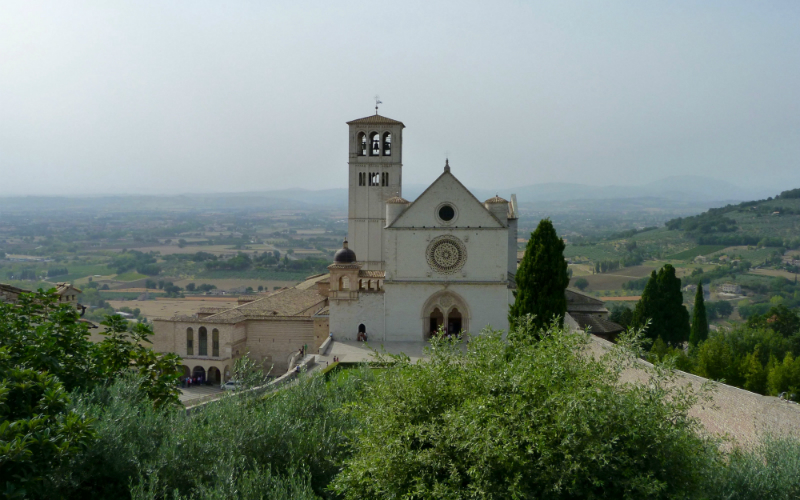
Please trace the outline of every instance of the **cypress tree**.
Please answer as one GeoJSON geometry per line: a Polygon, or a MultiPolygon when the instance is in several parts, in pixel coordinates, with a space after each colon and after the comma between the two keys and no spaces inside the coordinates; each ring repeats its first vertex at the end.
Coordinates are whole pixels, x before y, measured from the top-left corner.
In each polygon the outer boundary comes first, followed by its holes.
{"type": "Polygon", "coordinates": [[[643,326],[649,318],[652,322],[646,333],[647,337],[654,339],[660,337],[670,345],[677,346],[688,340],[690,335],[689,314],[683,304],[683,297],[680,289],[681,281],[676,276],[674,266],[667,264],[657,272],[653,271],[646,285],[641,298],[634,311],[634,325],[638,327],[643,326]]]}
{"type": "Polygon", "coordinates": [[[689,340],[692,345],[697,345],[707,339],[709,330],[709,328],[703,293],[702,282],[699,281],[695,298],[690,337],[689,340]]]}
{"type": "Polygon", "coordinates": [[[566,308],[566,300],[565,291],[569,283],[568,266],[563,254],[565,247],[563,240],[559,238],[549,218],[541,220],[527,244],[525,254],[516,273],[517,289],[514,293],[515,301],[510,307],[509,322],[512,328],[516,323],[517,319],[528,314],[534,315],[534,326],[538,329],[550,323],[555,316],[559,316],[562,326],[566,308]]]}

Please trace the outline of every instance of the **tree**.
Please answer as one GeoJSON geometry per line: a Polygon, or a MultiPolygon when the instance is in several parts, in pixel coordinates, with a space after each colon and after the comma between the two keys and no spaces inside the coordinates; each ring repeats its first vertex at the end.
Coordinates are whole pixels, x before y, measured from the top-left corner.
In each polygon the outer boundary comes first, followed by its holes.
{"type": "Polygon", "coordinates": [[[542,219],[532,234],[526,248],[525,254],[516,273],[517,290],[514,292],[515,302],[511,305],[509,313],[509,323],[514,326],[519,319],[529,314],[534,316],[533,322],[537,329],[549,324],[555,317],[559,317],[559,323],[563,325],[563,319],[566,312],[566,300],[565,291],[569,283],[569,279],[567,271],[568,265],[563,255],[565,244],[557,234],[550,219],[542,219]]]}
{"type": "Polygon", "coordinates": [[[633,319],[633,325],[637,327],[643,327],[650,321],[646,334],[651,339],[661,338],[670,345],[677,346],[688,340],[690,335],[689,313],[683,305],[683,296],[681,290],[681,281],[676,276],[674,266],[667,264],[657,272],[653,271],[634,310],[633,319]]]}
{"type": "Polygon", "coordinates": [[[624,305],[617,305],[611,307],[609,317],[610,321],[614,322],[627,329],[631,326],[633,319],[633,311],[628,307],[624,305]]]}
{"type": "Polygon", "coordinates": [[[692,498],[701,496],[707,457],[714,453],[713,440],[697,433],[700,424],[687,413],[697,399],[668,381],[668,371],[651,366],[649,383],[621,390],[618,376],[634,359],[627,347],[616,348],[614,356],[597,359],[583,354],[588,338],[584,333],[571,334],[551,325],[536,342],[530,338],[538,333],[530,320],[524,320],[505,342],[500,332],[485,332],[471,339],[465,350],[458,341],[433,339],[429,360],[413,362],[407,357],[390,357],[384,361],[395,365],[373,381],[364,396],[349,407],[352,416],[364,423],[350,445],[353,453],[331,486],[346,499],[379,498],[497,498],[692,498]]]}
{"type": "Polygon", "coordinates": [[[186,288],[187,291],[191,292],[195,291],[196,286],[195,283],[188,283],[185,288],[186,288]]]}
{"type": "Polygon", "coordinates": [[[14,363],[8,347],[0,347],[0,441],[0,485],[6,498],[47,497],[47,492],[43,490],[42,479],[67,463],[91,443],[94,436],[91,419],[70,408],[71,400],[58,378],[46,372],[20,367],[14,363]]]}
{"type": "Polygon", "coordinates": [[[20,295],[16,304],[0,303],[0,478],[0,485],[7,497],[30,497],[50,498],[49,492],[39,492],[44,488],[42,478],[68,462],[92,441],[94,435],[90,418],[71,409],[68,392],[87,392],[134,370],[142,378],[150,401],[158,405],[177,404],[177,381],[180,358],[173,354],[159,354],[145,347],[153,330],[142,324],[135,324],[128,333],[128,323],[118,315],[107,317],[104,341],[93,343],[89,340],[89,325],[81,321],[75,308],[65,304],[59,305],[55,289],[20,295]]]}
{"type": "Polygon", "coordinates": [[[581,277],[575,280],[574,285],[582,291],[586,289],[588,287],[589,283],[585,278],[581,277]]]}
{"type": "Polygon", "coordinates": [[[800,315],[783,305],[779,305],[769,309],[764,315],[754,315],[748,318],[747,325],[753,327],[769,328],[785,337],[790,337],[793,335],[800,333],[800,315]]]}
{"type": "Polygon", "coordinates": [[[702,282],[699,282],[697,289],[692,316],[691,332],[689,340],[692,345],[696,346],[707,339],[709,328],[707,315],[704,300],[702,282]]]}

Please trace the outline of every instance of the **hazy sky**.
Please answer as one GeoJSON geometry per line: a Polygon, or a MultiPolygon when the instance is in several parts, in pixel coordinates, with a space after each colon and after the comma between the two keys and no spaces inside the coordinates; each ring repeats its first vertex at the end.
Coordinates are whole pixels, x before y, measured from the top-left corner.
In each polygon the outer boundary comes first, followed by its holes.
{"type": "Polygon", "coordinates": [[[272,190],[291,187],[324,188],[347,186],[347,121],[374,113],[373,95],[382,97],[381,114],[404,121],[404,182],[428,183],[440,173],[447,153],[454,173],[468,186],[505,188],[517,184],[556,182],[619,184],[649,182],[671,175],[697,174],[726,179],[743,186],[800,187],[800,1],[705,1],[401,2],[193,1],[179,2],[2,2],[0,9],[0,195],[43,194],[170,193],[272,190]]]}

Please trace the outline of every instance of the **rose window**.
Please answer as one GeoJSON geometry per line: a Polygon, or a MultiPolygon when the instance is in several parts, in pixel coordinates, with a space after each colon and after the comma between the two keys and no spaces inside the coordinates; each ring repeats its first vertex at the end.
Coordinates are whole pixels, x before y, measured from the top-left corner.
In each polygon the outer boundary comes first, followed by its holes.
{"type": "Polygon", "coordinates": [[[441,236],[436,238],[428,245],[427,252],[427,261],[429,265],[434,271],[444,274],[451,274],[457,272],[464,266],[467,255],[466,248],[462,241],[452,236],[441,236]]]}

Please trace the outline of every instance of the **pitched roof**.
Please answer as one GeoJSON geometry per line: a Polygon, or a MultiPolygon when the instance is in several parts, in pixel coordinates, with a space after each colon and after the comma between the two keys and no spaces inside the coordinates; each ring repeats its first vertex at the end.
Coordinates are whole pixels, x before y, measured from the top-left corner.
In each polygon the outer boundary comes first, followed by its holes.
{"type": "Polygon", "coordinates": [[[591,334],[605,334],[618,333],[625,330],[622,326],[609,320],[589,314],[579,313],[569,313],[584,331],[588,328],[591,334]]]}
{"type": "Polygon", "coordinates": [[[508,201],[497,195],[496,196],[489,199],[484,202],[485,203],[489,204],[498,203],[508,203],[508,201]]]}
{"type": "Polygon", "coordinates": [[[568,303],[567,307],[569,311],[571,305],[587,305],[604,306],[604,302],[600,300],[578,292],[566,288],[565,293],[568,303]]]}
{"type": "Polygon", "coordinates": [[[352,124],[362,125],[382,124],[389,125],[400,125],[404,127],[403,123],[399,121],[376,114],[362,118],[354,120],[347,122],[348,125],[354,125],[352,124]]]}
{"type": "Polygon", "coordinates": [[[446,161],[446,165],[443,173],[439,176],[413,201],[400,216],[387,227],[393,227],[400,221],[410,212],[412,207],[425,197],[428,192],[432,190],[434,186],[447,176],[449,177],[469,195],[480,208],[482,210],[490,216],[500,227],[506,227],[497,217],[497,216],[485,207],[466,186],[465,186],[450,172],[449,161],[446,161]]]}
{"type": "Polygon", "coordinates": [[[267,316],[308,316],[318,309],[327,300],[314,289],[287,288],[275,292],[264,298],[250,302],[214,315],[203,320],[234,322],[249,318],[255,318],[267,316]]]}
{"type": "Polygon", "coordinates": [[[409,204],[410,202],[398,196],[396,196],[388,199],[385,203],[388,204],[409,204]]]}

